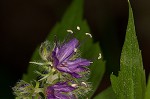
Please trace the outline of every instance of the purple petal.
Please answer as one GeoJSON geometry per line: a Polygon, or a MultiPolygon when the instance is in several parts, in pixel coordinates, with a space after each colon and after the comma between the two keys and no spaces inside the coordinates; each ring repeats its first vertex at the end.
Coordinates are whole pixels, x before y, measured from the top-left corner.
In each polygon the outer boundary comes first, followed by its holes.
{"type": "Polygon", "coordinates": [[[72,73],[71,69],[68,68],[68,67],[61,64],[62,65],[57,66],[57,69],[60,71],[68,73],[72,73]]]}
{"type": "Polygon", "coordinates": [[[51,95],[48,95],[46,99],[57,99],[55,96],[50,94],[51,95]]]}
{"type": "Polygon", "coordinates": [[[60,65],[56,67],[61,71],[72,73],[74,70],[74,69],[84,66],[89,66],[90,65],[90,61],[86,60],[87,59],[78,58],[78,59],[64,62],[60,65]]]}
{"type": "Polygon", "coordinates": [[[74,73],[70,73],[73,77],[77,78],[81,78],[83,76],[77,73],[82,72],[88,71],[88,69],[84,67],[79,67],[71,71],[74,73]]]}
{"type": "Polygon", "coordinates": [[[62,46],[60,48],[57,54],[57,58],[59,59],[59,62],[61,62],[67,59],[73,55],[75,47],[76,49],[78,45],[78,40],[75,38],[69,41],[69,42],[62,46]]]}
{"type": "Polygon", "coordinates": [[[69,73],[76,78],[80,78],[81,76],[78,74],[76,73],[86,71],[89,69],[82,67],[85,66],[89,66],[90,65],[90,61],[85,59],[79,58],[75,60],[67,61],[63,62],[62,64],[57,66],[57,69],[63,72],[69,73]]]}
{"type": "Polygon", "coordinates": [[[70,73],[73,77],[77,78],[81,78],[82,76],[77,73],[70,73]]]}
{"type": "Polygon", "coordinates": [[[74,69],[78,67],[85,66],[89,66],[91,62],[88,60],[80,58],[77,58],[79,59],[68,61],[67,60],[67,64],[68,66],[67,67],[71,68],[69,69],[74,69]]]}
{"type": "Polygon", "coordinates": [[[47,99],[55,99],[54,90],[52,86],[50,86],[46,89],[46,93],[47,99]]]}
{"type": "Polygon", "coordinates": [[[79,72],[84,72],[90,70],[88,69],[83,67],[79,67],[75,69],[74,72],[78,73],[79,72]]]}
{"type": "Polygon", "coordinates": [[[76,89],[75,88],[67,84],[69,83],[65,82],[60,82],[52,86],[49,86],[46,90],[46,95],[47,99],[75,99],[73,97],[75,96],[73,95],[70,93],[68,93],[72,91],[76,89]],[[65,93],[66,91],[66,95],[65,93]]]}
{"type": "Polygon", "coordinates": [[[56,99],[72,99],[72,98],[63,94],[59,93],[56,94],[56,99]]]}
{"type": "Polygon", "coordinates": [[[56,91],[63,92],[70,92],[74,90],[75,90],[75,88],[71,86],[70,86],[66,83],[57,83],[57,84],[53,86],[56,91]]]}
{"type": "Polygon", "coordinates": [[[54,50],[56,53],[57,55],[59,51],[59,48],[56,43],[54,50]]]}
{"type": "Polygon", "coordinates": [[[58,65],[59,61],[56,56],[56,52],[54,50],[52,53],[53,65],[56,67],[58,65]]]}
{"type": "Polygon", "coordinates": [[[74,77],[76,78],[80,78],[81,76],[75,72],[79,71],[75,69],[70,69],[67,67],[59,67],[58,69],[63,72],[69,73],[70,74],[74,77]]]}

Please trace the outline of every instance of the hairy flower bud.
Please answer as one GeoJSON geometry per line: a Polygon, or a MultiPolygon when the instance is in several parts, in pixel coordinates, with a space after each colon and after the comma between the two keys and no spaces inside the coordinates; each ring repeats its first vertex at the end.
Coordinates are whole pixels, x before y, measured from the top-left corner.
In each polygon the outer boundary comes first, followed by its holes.
{"type": "Polygon", "coordinates": [[[18,82],[17,82],[16,86],[12,88],[14,92],[14,94],[18,97],[22,98],[27,97],[31,97],[34,91],[34,87],[30,84],[22,80],[18,82]]]}

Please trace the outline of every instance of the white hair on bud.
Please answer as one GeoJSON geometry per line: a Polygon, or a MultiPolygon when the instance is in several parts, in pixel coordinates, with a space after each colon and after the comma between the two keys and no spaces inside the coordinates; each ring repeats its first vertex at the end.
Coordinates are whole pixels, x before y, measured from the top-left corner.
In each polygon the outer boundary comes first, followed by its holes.
{"type": "Polygon", "coordinates": [[[98,59],[101,59],[102,55],[101,57],[101,53],[99,53],[98,59]]]}
{"type": "Polygon", "coordinates": [[[85,34],[90,36],[91,39],[92,37],[93,36],[89,33],[85,33],[85,34]]]}
{"type": "Polygon", "coordinates": [[[73,34],[73,31],[71,30],[68,30],[66,31],[70,33],[73,34]]]}
{"type": "Polygon", "coordinates": [[[44,63],[33,62],[29,62],[29,63],[39,65],[44,65],[44,63]]]}
{"type": "Polygon", "coordinates": [[[77,30],[80,30],[80,28],[81,27],[77,26],[77,30]]]}
{"type": "Polygon", "coordinates": [[[51,65],[52,67],[52,62],[45,63],[35,62],[30,62],[28,63],[39,65],[51,65]]]}

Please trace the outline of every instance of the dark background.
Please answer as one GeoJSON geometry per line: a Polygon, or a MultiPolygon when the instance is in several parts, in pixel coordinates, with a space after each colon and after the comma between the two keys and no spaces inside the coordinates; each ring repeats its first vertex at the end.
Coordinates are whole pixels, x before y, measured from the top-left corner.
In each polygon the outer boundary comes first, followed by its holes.
{"type": "MultiPolygon", "coordinates": [[[[0,0],[0,35],[1,33],[0,40],[0,99],[13,99],[11,89],[18,80],[21,79],[22,74],[27,72],[27,67],[31,56],[37,45],[44,41],[49,32],[56,23],[61,21],[61,18],[66,9],[70,4],[73,0],[0,0]]],[[[101,85],[97,93],[105,88],[110,84],[109,79],[109,73],[113,72],[117,73],[119,66],[119,60],[122,47],[124,40],[125,33],[128,17],[128,7],[127,0],[85,0],[84,11],[84,17],[88,21],[92,34],[94,35],[95,41],[99,41],[104,55],[104,59],[107,60],[107,72],[106,72],[101,85]]],[[[135,19],[136,31],[141,51],[142,49],[143,61],[144,67],[148,76],[150,69],[150,63],[149,59],[150,53],[150,10],[150,0],[133,0],[131,1],[134,13],[135,19]]]]}

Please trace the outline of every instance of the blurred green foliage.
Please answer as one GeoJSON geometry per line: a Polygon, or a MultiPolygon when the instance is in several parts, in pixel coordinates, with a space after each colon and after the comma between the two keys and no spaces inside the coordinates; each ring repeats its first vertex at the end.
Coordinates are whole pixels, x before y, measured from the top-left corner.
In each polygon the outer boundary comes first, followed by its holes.
{"type": "Polygon", "coordinates": [[[115,93],[113,91],[112,87],[109,87],[102,92],[93,98],[96,99],[116,99],[115,93]]]}

